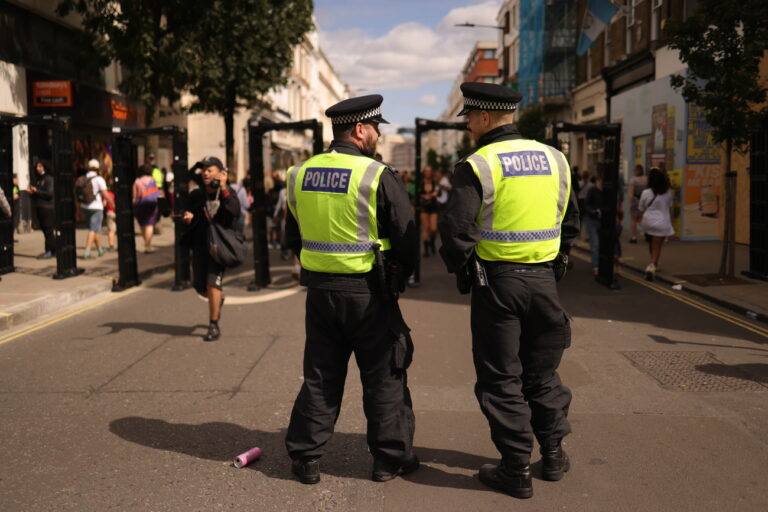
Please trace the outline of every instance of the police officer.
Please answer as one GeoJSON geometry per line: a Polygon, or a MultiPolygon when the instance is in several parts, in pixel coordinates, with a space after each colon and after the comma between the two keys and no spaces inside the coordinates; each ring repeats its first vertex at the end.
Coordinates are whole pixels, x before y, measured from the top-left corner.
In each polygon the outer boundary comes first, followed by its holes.
{"type": "Polygon", "coordinates": [[[548,480],[559,480],[569,468],[569,461],[560,441],[571,431],[567,416],[572,394],[562,383],[556,371],[564,350],[570,343],[569,317],[560,304],[553,270],[562,240],[567,248],[578,233],[578,208],[570,191],[570,170],[562,153],[551,147],[522,137],[513,124],[513,114],[522,96],[515,91],[499,85],[483,83],[463,83],[464,109],[458,114],[466,116],[469,130],[479,149],[456,166],[452,193],[440,222],[442,245],[441,254],[450,272],[456,273],[461,290],[471,287],[471,323],[474,363],[477,377],[475,394],[489,423],[493,442],[502,456],[499,465],[484,465],[479,472],[480,481],[521,499],[533,496],[529,463],[535,434],[543,457],[543,477],[548,480]]]}
{"type": "Polygon", "coordinates": [[[380,123],[386,123],[381,114],[382,96],[371,95],[344,100],[325,111],[332,123],[334,140],[327,151],[289,169],[287,176],[288,214],[286,220],[286,238],[288,247],[300,255],[301,283],[308,287],[306,306],[306,339],[304,357],[304,381],[294,405],[285,443],[292,462],[292,472],[306,485],[320,481],[319,460],[332,433],[340,410],[349,357],[354,352],[360,373],[363,389],[363,406],[367,421],[367,440],[373,459],[372,480],[382,482],[415,471],[420,464],[412,449],[415,424],[406,372],[412,357],[413,347],[408,328],[401,315],[397,301],[404,277],[412,272],[418,256],[418,240],[408,198],[397,172],[374,158],[380,123]]]}

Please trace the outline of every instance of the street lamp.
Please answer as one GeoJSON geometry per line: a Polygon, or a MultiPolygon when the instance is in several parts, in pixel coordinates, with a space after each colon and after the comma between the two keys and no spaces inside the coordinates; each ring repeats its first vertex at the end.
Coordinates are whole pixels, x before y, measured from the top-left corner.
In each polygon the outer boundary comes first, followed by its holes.
{"type": "Polygon", "coordinates": [[[467,22],[466,22],[462,24],[456,24],[453,26],[460,27],[468,27],[472,28],[476,27],[481,28],[492,28],[502,30],[506,27],[500,26],[487,25],[479,24],[475,24],[467,22]]]}

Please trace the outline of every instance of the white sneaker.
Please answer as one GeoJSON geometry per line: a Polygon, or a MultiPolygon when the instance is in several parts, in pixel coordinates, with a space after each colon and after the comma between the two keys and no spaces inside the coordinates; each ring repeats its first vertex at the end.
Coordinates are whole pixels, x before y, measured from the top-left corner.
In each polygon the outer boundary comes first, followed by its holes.
{"type": "Polygon", "coordinates": [[[648,281],[654,281],[656,268],[654,264],[652,263],[646,267],[645,272],[645,279],[648,281]]]}

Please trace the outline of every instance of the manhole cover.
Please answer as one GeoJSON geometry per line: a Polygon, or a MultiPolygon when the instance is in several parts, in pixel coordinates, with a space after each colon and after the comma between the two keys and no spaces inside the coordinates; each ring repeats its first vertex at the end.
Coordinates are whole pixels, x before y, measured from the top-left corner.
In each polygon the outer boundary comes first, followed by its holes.
{"type": "Polygon", "coordinates": [[[623,354],[637,367],[660,382],[663,386],[682,391],[768,391],[767,387],[756,381],[738,369],[728,365],[717,359],[711,353],[692,351],[624,351],[623,354]]]}

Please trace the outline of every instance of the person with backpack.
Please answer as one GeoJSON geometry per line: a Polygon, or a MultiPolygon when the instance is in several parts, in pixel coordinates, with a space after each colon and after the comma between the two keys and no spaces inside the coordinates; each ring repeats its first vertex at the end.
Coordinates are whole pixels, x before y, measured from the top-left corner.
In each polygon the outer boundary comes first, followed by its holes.
{"type": "Polygon", "coordinates": [[[144,240],[144,252],[148,254],[154,252],[152,245],[152,240],[154,232],[154,228],[159,216],[159,206],[158,208],[160,194],[158,186],[155,180],[152,176],[152,170],[151,165],[145,164],[139,168],[138,175],[133,184],[133,201],[134,215],[141,228],[142,235],[144,240]]]}
{"type": "Polygon", "coordinates": [[[101,246],[100,237],[101,228],[104,216],[104,202],[115,204],[107,193],[107,186],[105,180],[99,175],[100,165],[98,159],[90,159],[87,164],[87,173],[76,180],[75,185],[75,195],[78,201],[88,229],[88,233],[83,255],[83,259],[91,259],[97,257],[90,252],[95,244],[98,256],[102,255],[107,251],[101,246]]]}

